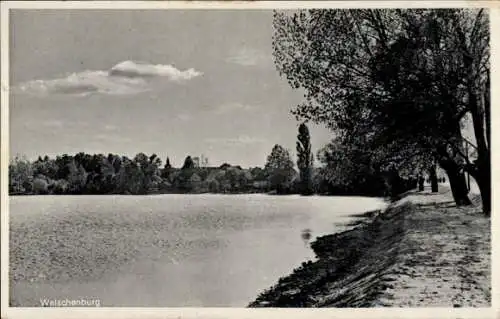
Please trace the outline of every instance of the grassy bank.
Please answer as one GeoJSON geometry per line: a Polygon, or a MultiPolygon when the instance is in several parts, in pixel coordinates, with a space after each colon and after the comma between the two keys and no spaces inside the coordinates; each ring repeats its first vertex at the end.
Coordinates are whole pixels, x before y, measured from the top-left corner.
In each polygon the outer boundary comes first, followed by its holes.
{"type": "Polygon", "coordinates": [[[280,279],[276,285],[260,295],[248,306],[253,307],[340,307],[415,306],[466,307],[489,306],[491,302],[490,220],[483,217],[476,197],[474,206],[465,208],[454,207],[449,190],[443,187],[439,194],[409,192],[405,197],[394,203],[384,212],[371,216],[368,222],[359,225],[352,230],[318,238],[311,246],[318,260],[305,263],[290,275],[280,279]]]}

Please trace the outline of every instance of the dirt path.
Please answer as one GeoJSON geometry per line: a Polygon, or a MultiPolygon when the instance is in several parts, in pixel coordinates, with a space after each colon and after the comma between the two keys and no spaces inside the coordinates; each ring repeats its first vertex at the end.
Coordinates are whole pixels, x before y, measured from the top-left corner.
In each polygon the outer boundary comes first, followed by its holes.
{"type": "Polygon", "coordinates": [[[460,208],[455,208],[448,190],[444,189],[440,194],[421,193],[409,196],[405,200],[416,204],[412,213],[405,216],[405,235],[399,244],[399,252],[397,262],[387,272],[384,279],[394,282],[384,293],[379,300],[382,304],[399,307],[417,306],[458,307],[489,307],[491,303],[491,244],[490,219],[483,217],[479,206],[460,208]]]}

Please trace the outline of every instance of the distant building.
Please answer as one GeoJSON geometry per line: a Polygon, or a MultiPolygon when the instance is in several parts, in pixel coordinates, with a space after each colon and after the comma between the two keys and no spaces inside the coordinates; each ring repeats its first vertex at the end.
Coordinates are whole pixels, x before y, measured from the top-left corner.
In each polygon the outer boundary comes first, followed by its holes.
{"type": "Polygon", "coordinates": [[[268,181],[264,181],[266,180],[262,181],[254,181],[252,184],[252,186],[254,189],[263,190],[267,189],[269,185],[268,181]]]}

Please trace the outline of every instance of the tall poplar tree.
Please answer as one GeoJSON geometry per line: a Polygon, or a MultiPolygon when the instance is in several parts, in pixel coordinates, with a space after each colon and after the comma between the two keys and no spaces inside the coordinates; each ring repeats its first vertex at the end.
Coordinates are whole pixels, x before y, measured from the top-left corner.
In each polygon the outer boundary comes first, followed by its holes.
{"type": "Polygon", "coordinates": [[[311,177],[312,173],[313,157],[311,150],[310,135],[308,127],[305,123],[301,123],[299,127],[298,132],[296,147],[297,151],[297,164],[300,174],[300,179],[299,190],[302,195],[309,195],[313,193],[312,186],[311,177]]]}

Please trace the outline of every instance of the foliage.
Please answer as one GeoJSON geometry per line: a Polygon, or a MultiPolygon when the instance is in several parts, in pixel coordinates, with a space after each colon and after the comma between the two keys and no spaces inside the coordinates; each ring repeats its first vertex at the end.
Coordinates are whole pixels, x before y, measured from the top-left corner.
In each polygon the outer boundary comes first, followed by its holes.
{"type": "Polygon", "coordinates": [[[192,158],[190,157],[192,156],[187,156],[185,159],[184,163],[182,167],[182,169],[191,169],[195,167],[195,164],[192,158]]]}
{"type": "Polygon", "coordinates": [[[161,177],[165,179],[168,179],[170,175],[173,171],[172,165],[171,165],[169,157],[167,157],[164,168],[163,169],[161,173],[161,177]]]}
{"type": "Polygon", "coordinates": [[[16,157],[9,165],[9,192],[14,193],[18,193],[31,192],[33,185],[33,169],[31,165],[28,160],[24,158],[16,157]]]}
{"type": "Polygon", "coordinates": [[[268,179],[270,188],[278,193],[285,193],[290,191],[291,183],[296,173],[293,167],[294,165],[290,155],[289,151],[284,148],[280,145],[276,144],[273,148],[270,154],[267,158],[265,169],[268,173],[268,179]]]}
{"type": "Polygon", "coordinates": [[[223,168],[213,167],[192,167],[188,156],[182,169],[172,167],[168,157],[165,166],[161,168],[162,162],[156,154],[149,156],[143,153],[139,153],[131,159],[125,156],[96,154],[92,155],[83,153],[79,153],[73,156],[64,154],[53,159],[46,156],[31,162],[24,158],[17,157],[12,160],[9,166],[9,193],[14,194],[143,194],[172,192],[177,193],[186,193],[217,192],[228,193],[251,192],[264,192],[268,190],[267,173],[261,168],[243,169],[239,166],[232,166],[226,163],[223,168]],[[261,183],[254,187],[254,182],[261,183]]]}
{"type": "Polygon", "coordinates": [[[297,166],[299,170],[300,174],[300,180],[299,184],[300,193],[304,195],[309,195],[313,193],[311,176],[312,177],[313,160],[314,158],[311,150],[310,135],[308,127],[305,123],[301,123],[298,130],[299,132],[297,138],[298,140],[296,144],[297,154],[297,166]]]}
{"type": "Polygon", "coordinates": [[[164,169],[168,169],[172,168],[172,165],[171,165],[169,157],[167,157],[165,164],[164,169]]]}
{"type": "Polygon", "coordinates": [[[404,169],[414,171],[417,166],[427,167],[436,159],[449,174],[455,175],[452,190],[455,197],[460,189],[460,167],[474,173],[480,185],[483,201],[489,191],[489,151],[485,123],[489,123],[489,100],[481,96],[487,96],[489,67],[489,42],[488,17],[483,10],[448,9],[418,10],[413,9],[355,10],[336,9],[332,10],[306,10],[290,13],[275,12],[273,46],[277,70],[285,76],[292,87],[305,89],[305,102],[292,111],[300,121],[304,119],[324,124],[345,139],[363,139],[374,154],[373,165],[383,172],[404,169]],[[463,140],[460,129],[461,119],[467,114],[472,115],[478,148],[478,162],[472,162],[465,155],[457,162],[457,154],[464,155],[461,151],[463,140]]]}
{"type": "Polygon", "coordinates": [[[46,180],[42,178],[38,177],[40,178],[35,178],[33,181],[33,193],[36,194],[47,194],[49,186],[46,180]]]}
{"type": "Polygon", "coordinates": [[[329,193],[337,193],[367,195],[375,195],[382,196],[387,187],[384,183],[383,175],[373,165],[372,158],[372,154],[369,149],[358,144],[346,143],[338,138],[333,140],[318,152],[318,158],[324,165],[320,170],[320,175],[325,182],[323,187],[327,187],[329,193]]]}

